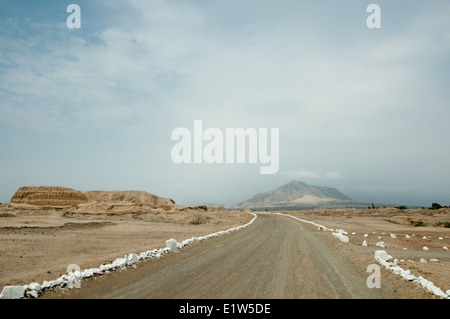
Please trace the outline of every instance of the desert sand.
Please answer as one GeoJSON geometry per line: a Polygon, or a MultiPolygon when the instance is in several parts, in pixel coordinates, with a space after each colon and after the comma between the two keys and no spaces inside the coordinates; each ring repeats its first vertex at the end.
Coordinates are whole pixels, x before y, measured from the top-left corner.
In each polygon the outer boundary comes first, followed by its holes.
{"type": "MultiPolygon", "coordinates": [[[[132,252],[139,253],[148,250],[165,247],[166,241],[171,238],[181,241],[196,236],[202,236],[244,224],[250,221],[254,216],[243,211],[209,208],[205,206],[189,207],[178,205],[173,201],[143,192],[130,191],[124,192],[79,192],[74,190],[54,189],[52,197],[37,195],[44,189],[40,188],[26,194],[30,189],[19,189],[9,204],[0,206],[0,291],[4,286],[19,285],[54,280],[67,272],[67,265],[76,264],[82,269],[100,266],[132,252]]],[[[327,227],[344,229],[349,234],[350,244],[335,243],[340,251],[348,257],[351,263],[360,263],[362,268],[373,262],[373,249],[376,243],[382,241],[386,244],[386,250],[397,259],[400,266],[411,271],[416,276],[423,276],[445,291],[450,289],[450,254],[444,247],[450,247],[450,209],[414,209],[381,208],[360,210],[356,209],[289,211],[280,212],[318,223],[327,227]],[[361,246],[365,239],[368,247],[361,246]],[[419,262],[424,257],[428,263],[419,262]]],[[[411,285],[411,290],[406,295],[399,290],[398,298],[411,298],[411,291],[418,291],[417,298],[429,296],[411,285]]],[[[397,280],[400,286],[401,279],[389,274],[395,284],[397,280]]]]}
{"type": "MultiPolygon", "coordinates": [[[[410,270],[416,277],[421,276],[430,281],[445,292],[450,289],[450,253],[446,248],[450,248],[450,208],[443,208],[438,210],[424,209],[398,209],[394,207],[370,209],[358,209],[312,210],[292,212],[287,211],[282,212],[335,229],[343,229],[348,233],[349,244],[338,245],[341,254],[347,255],[351,263],[359,263],[369,265],[373,260],[373,248],[384,250],[398,260],[398,265],[405,270],[410,270]],[[385,243],[385,248],[375,246],[380,242],[385,243]],[[368,246],[361,246],[365,240],[368,246]]],[[[393,279],[400,280],[398,276],[392,275],[393,279]]],[[[411,284],[411,289],[415,288],[411,284]]]]}
{"type": "Polygon", "coordinates": [[[251,220],[253,216],[243,212],[208,208],[204,206],[194,207],[186,207],[175,204],[174,200],[162,198],[142,191],[103,191],[81,192],[65,188],[49,188],[43,187],[31,189],[27,187],[18,190],[9,204],[0,205],[0,289],[8,285],[21,285],[55,279],[66,273],[68,265],[77,264],[82,269],[96,267],[132,252],[139,253],[144,251],[166,247],[166,240],[174,238],[180,241],[195,236],[202,236],[244,224],[251,220]]]}

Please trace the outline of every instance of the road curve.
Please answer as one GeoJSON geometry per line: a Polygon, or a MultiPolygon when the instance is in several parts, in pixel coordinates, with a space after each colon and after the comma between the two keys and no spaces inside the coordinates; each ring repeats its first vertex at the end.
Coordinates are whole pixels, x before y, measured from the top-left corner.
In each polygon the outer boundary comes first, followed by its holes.
{"type": "Polygon", "coordinates": [[[135,269],[110,274],[83,281],[79,289],[74,288],[69,293],[46,292],[42,298],[131,298],[188,299],[192,298],[203,299],[245,299],[336,298],[382,298],[377,290],[368,288],[364,277],[336,254],[326,242],[318,236],[316,229],[308,225],[288,217],[260,213],[254,223],[248,227],[236,232],[183,248],[180,252],[171,254],[159,260],[143,262],[135,269]]]}

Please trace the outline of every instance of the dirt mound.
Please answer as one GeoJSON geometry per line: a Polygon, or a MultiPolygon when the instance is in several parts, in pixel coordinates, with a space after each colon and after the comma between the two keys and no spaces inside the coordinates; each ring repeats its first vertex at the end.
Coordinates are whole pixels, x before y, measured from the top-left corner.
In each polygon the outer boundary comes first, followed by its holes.
{"type": "Polygon", "coordinates": [[[24,204],[40,206],[68,206],[77,205],[88,201],[88,198],[81,192],[70,188],[62,187],[38,186],[39,187],[29,186],[23,186],[16,191],[10,202],[16,204],[24,204]]]}
{"type": "Polygon", "coordinates": [[[167,198],[163,198],[143,191],[85,191],[83,193],[89,201],[94,201],[98,203],[102,203],[123,202],[137,204],[147,204],[159,206],[164,205],[168,205],[170,206],[176,203],[171,199],[167,198]]]}
{"type": "Polygon", "coordinates": [[[157,196],[144,191],[102,191],[98,190],[92,191],[80,191],[70,188],[64,187],[42,186],[24,186],[19,188],[11,199],[10,203],[16,206],[21,205],[32,205],[44,208],[74,206],[91,204],[98,205],[110,204],[129,205],[140,207],[162,208],[169,210],[176,206],[174,200],[157,196]]]}

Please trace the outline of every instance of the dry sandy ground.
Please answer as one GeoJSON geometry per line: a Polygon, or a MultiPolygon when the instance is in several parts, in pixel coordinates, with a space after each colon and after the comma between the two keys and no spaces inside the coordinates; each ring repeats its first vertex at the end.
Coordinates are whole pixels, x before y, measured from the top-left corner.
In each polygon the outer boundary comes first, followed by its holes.
{"type": "MultiPolygon", "coordinates": [[[[427,209],[401,210],[394,208],[384,208],[386,209],[364,210],[351,209],[333,210],[314,210],[298,212],[283,212],[305,220],[309,220],[330,228],[345,230],[349,236],[349,244],[343,244],[336,240],[340,244],[335,248],[352,263],[359,263],[368,265],[373,262],[373,252],[380,249],[384,250],[399,260],[398,265],[405,270],[410,269],[412,274],[417,277],[421,276],[433,283],[444,291],[450,289],[450,252],[442,248],[445,247],[450,248],[450,209],[431,210],[427,209]],[[386,244],[386,248],[380,248],[375,246],[380,240],[386,244]],[[435,259],[440,261],[434,262],[420,263],[421,258],[428,260],[435,259]],[[367,248],[361,245],[365,239],[367,243],[367,248]],[[423,246],[428,247],[427,251],[423,250],[423,246]],[[391,234],[395,234],[395,238],[391,238],[391,234]],[[364,237],[365,233],[369,237],[364,237]],[[409,240],[406,235],[410,236],[409,240]]],[[[415,285],[411,284],[411,289],[415,289],[415,285]]],[[[392,275],[393,279],[400,277],[392,275]]],[[[421,292],[417,291],[419,297],[421,292]]]]}
{"type": "MultiPolygon", "coordinates": [[[[217,299],[376,299],[397,298],[397,286],[391,287],[388,280],[383,280],[381,289],[371,289],[366,285],[367,275],[365,268],[348,262],[342,254],[335,254],[337,241],[330,241],[330,233],[326,236],[315,227],[290,218],[273,214],[259,214],[251,226],[204,242],[188,246],[176,253],[169,254],[160,260],[142,262],[135,268],[130,266],[127,270],[89,278],[81,283],[79,289],[56,289],[42,294],[41,299],[217,299]]],[[[405,293],[403,289],[402,296],[408,295],[409,290],[405,293]]],[[[413,299],[415,294],[410,294],[413,299]]]]}
{"type": "Polygon", "coordinates": [[[166,240],[173,238],[179,241],[197,236],[201,236],[247,223],[254,217],[249,214],[237,211],[214,210],[208,209],[208,211],[189,209],[185,211],[158,211],[134,213],[78,213],[71,210],[45,210],[29,207],[18,209],[3,205],[0,209],[0,291],[6,285],[20,285],[57,279],[66,272],[69,264],[77,264],[82,269],[95,268],[132,252],[139,254],[144,251],[166,247],[166,240]]]}
{"type": "MultiPolygon", "coordinates": [[[[65,272],[69,264],[77,264],[82,269],[96,267],[132,252],[139,253],[148,250],[165,247],[165,240],[172,238],[180,241],[196,236],[205,235],[246,223],[254,217],[242,212],[219,210],[189,210],[172,212],[160,211],[137,211],[133,213],[89,213],[72,210],[50,209],[34,209],[30,207],[14,208],[3,205],[0,210],[0,289],[7,285],[19,285],[56,279],[65,272]]],[[[445,227],[450,221],[450,210],[398,210],[394,208],[371,210],[326,210],[291,212],[284,212],[300,218],[310,220],[331,228],[341,228],[349,233],[350,244],[343,244],[327,233],[318,232],[319,236],[327,236],[335,249],[352,263],[357,263],[363,266],[373,263],[373,253],[377,241],[384,241],[387,246],[385,250],[395,258],[402,260],[399,264],[403,269],[410,269],[415,276],[421,275],[445,291],[450,288],[450,252],[443,250],[444,246],[450,247],[450,228],[445,227]],[[419,263],[421,257],[428,259],[437,258],[438,262],[419,263]],[[361,246],[362,241],[367,239],[368,247],[361,246]],[[430,250],[424,251],[422,246],[427,246],[430,250]],[[396,234],[396,238],[391,238],[390,233],[396,234]],[[411,235],[410,239],[405,238],[406,234],[411,235]],[[431,237],[424,240],[423,236],[431,237]],[[367,238],[362,236],[368,234],[367,238]]],[[[428,298],[432,297],[414,284],[405,281],[385,273],[394,283],[398,282],[399,289],[410,289],[408,294],[399,294],[399,298],[428,298]]]]}

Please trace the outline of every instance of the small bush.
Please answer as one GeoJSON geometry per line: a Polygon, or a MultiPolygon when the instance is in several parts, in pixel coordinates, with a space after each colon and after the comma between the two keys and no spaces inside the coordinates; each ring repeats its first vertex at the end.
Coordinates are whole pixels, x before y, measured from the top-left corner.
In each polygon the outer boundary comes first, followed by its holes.
{"type": "Polygon", "coordinates": [[[412,220],[411,222],[412,226],[417,227],[423,227],[427,225],[422,221],[420,220],[416,221],[418,220],[416,220],[412,220]]]}
{"type": "Polygon", "coordinates": [[[436,227],[441,227],[450,228],[450,222],[446,221],[447,222],[437,222],[432,225],[436,227]]]}
{"type": "Polygon", "coordinates": [[[202,214],[194,214],[191,219],[189,223],[193,225],[199,225],[207,223],[210,218],[211,217],[205,216],[200,215],[202,214]]]}
{"type": "Polygon", "coordinates": [[[440,204],[436,203],[432,203],[432,207],[431,205],[430,209],[435,209],[433,210],[443,208],[440,204]]]}

